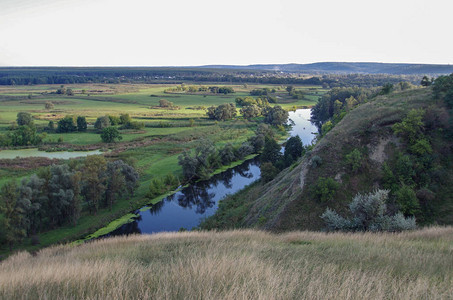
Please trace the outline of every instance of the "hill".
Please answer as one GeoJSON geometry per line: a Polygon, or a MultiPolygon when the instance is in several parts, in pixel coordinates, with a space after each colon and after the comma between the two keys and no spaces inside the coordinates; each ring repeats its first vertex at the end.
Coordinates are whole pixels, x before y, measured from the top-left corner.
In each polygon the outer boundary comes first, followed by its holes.
{"type": "Polygon", "coordinates": [[[22,252],[12,256],[0,264],[0,298],[5,299],[222,299],[391,299],[448,298],[453,294],[453,256],[451,245],[453,241],[453,227],[438,227],[417,231],[394,234],[330,234],[315,232],[294,232],[278,235],[255,231],[203,232],[168,233],[112,238],[94,241],[80,246],[56,246],[42,250],[34,255],[22,252]]]}
{"type": "Polygon", "coordinates": [[[343,215],[347,215],[348,205],[356,193],[369,193],[378,188],[390,190],[390,198],[387,205],[390,212],[402,211],[405,215],[414,215],[419,225],[434,224],[453,224],[453,168],[452,141],[449,133],[449,113],[443,101],[434,99],[431,88],[421,88],[377,96],[352,110],[331,130],[296,164],[284,170],[272,181],[266,184],[258,183],[250,187],[246,191],[223,200],[216,215],[203,223],[201,228],[228,228],[255,227],[277,231],[301,229],[320,230],[325,226],[320,217],[327,208],[333,209],[343,215]],[[403,123],[413,112],[422,114],[420,135],[411,144],[403,134],[396,134],[394,125],[403,123]],[[348,159],[352,152],[358,153],[356,170],[351,168],[351,163],[348,159]]]}

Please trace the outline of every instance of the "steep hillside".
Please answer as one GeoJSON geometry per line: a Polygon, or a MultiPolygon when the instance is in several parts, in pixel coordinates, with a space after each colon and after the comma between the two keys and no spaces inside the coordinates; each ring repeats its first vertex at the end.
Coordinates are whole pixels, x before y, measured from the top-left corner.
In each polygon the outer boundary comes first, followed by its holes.
{"type": "Polygon", "coordinates": [[[424,299],[428,298],[437,299],[449,298],[453,293],[453,257],[452,253],[453,229],[438,227],[397,234],[328,234],[316,232],[294,232],[278,235],[257,231],[199,232],[170,233],[112,238],[94,241],[80,246],[57,246],[45,249],[33,255],[23,252],[12,256],[0,264],[0,299],[7,299],[424,299]]]}
{"type": "Polygon", "coordinates": [[[224,200],[217,215],[203,223],[201,228],[223,228],[256,227],[278,231],[301,229],[322,229],[324,225],[320,216],[328,207],[342,214],[347,214],[347,205],[356,193],[367,193],[379,188],[391,189],[388,205],[390,211],[402,210],[406,215],[415,215],[418,224],[453,224],[453,194],[452,141],[447,134],[448,122],[448,112],[442,101],[433,99],[432,90],[428,88],[396,92],[374,98],[352,110],[330,131],[319,141],[311,152],[306,154],[298,164],[281,172],[274,180],[264,185],[260,183],[250,187],[244,192],[224,200]],[[405,141],[403,134],[396,134],[393,125],[404,121],[411,112],[421,112],[423,125],[419,136],[415,141],[424,140],[422,150],[418,142],[415,146],[405,141]],[[352,168],[348,156],[354,151],[359,154],[356,160],[356,167],[352,168]]]}

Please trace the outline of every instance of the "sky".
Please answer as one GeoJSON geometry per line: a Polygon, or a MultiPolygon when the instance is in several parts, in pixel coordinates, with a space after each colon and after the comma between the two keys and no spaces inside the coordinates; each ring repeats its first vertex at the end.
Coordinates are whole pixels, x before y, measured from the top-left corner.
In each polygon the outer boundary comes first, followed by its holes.
{"type": "Polygon", "coordinates": [[[295,0],[189,0],[0,0],[0,66],[190,66],[216,64],[247,65],[252,64],[307,63],[328,61],[351,62],[385,62],[453,64],[453,47],[451,15],[453,11],[453,1],[449,0],[295,0]]]}

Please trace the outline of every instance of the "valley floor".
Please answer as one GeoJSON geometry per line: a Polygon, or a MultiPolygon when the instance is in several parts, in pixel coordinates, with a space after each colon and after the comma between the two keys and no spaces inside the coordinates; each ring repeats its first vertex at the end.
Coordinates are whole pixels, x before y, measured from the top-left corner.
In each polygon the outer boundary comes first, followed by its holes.
{"type": "Polygon", "coordinates": [[[410,232],[398,233],[344,233],[292,232],[278,235],[259,231],[190,232],[118,237],[94,241],[78,246],[56,246],[44,249],[33,255],[23,251],[0,263],[0,299],[133,299],[266,299],[431,299],[450,298],[453,294],[453,227],[433,227],[410,232]]]}

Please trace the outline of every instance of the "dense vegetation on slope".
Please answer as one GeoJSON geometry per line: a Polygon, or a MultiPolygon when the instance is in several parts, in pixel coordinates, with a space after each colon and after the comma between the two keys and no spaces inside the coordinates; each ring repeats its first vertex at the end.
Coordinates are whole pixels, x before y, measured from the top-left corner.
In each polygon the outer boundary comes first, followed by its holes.
{"type": "Polygon", "coordinates": [[[254,231],[166,233],[104,239],[77,246],[57,246],[41,250],[34,256],[24,252],[12,256],[0,264],[0,298],[5,299],[213,299],[392,299],[449,298],[453,293],[453,257],[452,253],[453,229],[439,227],[397,234],[346,234],[342,233],[328,234],[316,232],[295,232],[278,235],[254,231]]]}
{"type": "Polygon", "coordinates": [[[326,208],[330,208],[348,217],[348,205],[357,193],[369,193],[378,188],[384,188],[390,190],[388,203],[389,213],[394,213],[400,210],[407,216],[415,216],[418,224],[453,224],[453,167],[452,143],[448,109],[444,98],[449,96],[448,92],[438,92],[440,96],[434,97],[431,88],[418,88],[395,92],[389,92],[363,101],[362,105],[352,108],[330,131],[324,132],[322,137],[311,152],[307,153],[301,161],[281,173],[272,181],[266,184],[258,183],[248,188],[246,192],[228,198],[221,203],[220,209],[216,215],[202,224],[201,228],[222,228],[257,227],[275,230],[310,229],[322,229],[325,225],[320,217],[326,208]]]}

